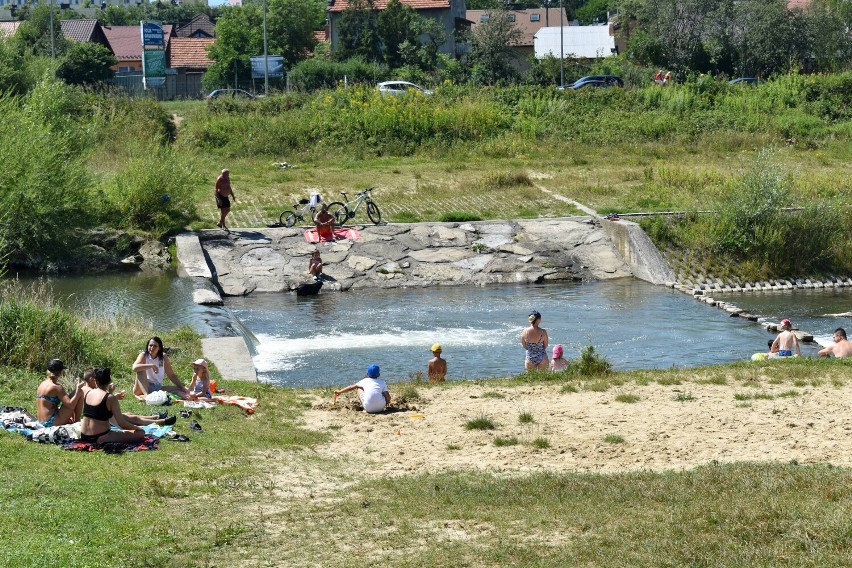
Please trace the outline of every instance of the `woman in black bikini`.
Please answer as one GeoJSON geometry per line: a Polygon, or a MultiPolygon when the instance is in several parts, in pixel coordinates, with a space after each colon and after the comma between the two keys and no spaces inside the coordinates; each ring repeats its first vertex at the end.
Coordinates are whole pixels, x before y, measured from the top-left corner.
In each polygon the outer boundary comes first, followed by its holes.
{"type": "Polygon", "coordinates": [[[121,411],[118,399],[107,391],[112,380],[109,368],[101,369],[97,367],[94,371],[94,377],[98,387],[90,390],[85,394],[82,415],[81,437],[80,441],[89,443],[102,444],[110,442],[128,442],[141,441],[145,434],[142,428],[127,421],[121,411]],[[111,431],[110,426],[111,417],[124,431],[111,431]]]}

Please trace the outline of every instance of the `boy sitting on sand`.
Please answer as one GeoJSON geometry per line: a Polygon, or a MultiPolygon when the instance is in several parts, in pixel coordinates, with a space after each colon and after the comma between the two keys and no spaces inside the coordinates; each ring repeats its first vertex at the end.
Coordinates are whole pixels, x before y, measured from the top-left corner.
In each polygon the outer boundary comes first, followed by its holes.
{"type": "Polygon", "coordinates": [[[781,331],[773,342],[771,350],[778,349],[778,357],[788,357],[793,355],[792,349],[795,345],[796,355],[801,356],[800,348],[797,337],[792,331],[792,323],[788,318],[781,321],[781,331]]]}
{"type": "Polygon", "coordinates": [[[368,413],[378,413],[383,412],[390,403],[391,397],[386,384],[380,377],[380,369],[377,364],[373,364],[368,367],[366,377],[354,384],[340,390],[334,391],[333,404],[335,403],[339,395],[354,390],[358,389],[360,398],[364,411],[368,413]]]}

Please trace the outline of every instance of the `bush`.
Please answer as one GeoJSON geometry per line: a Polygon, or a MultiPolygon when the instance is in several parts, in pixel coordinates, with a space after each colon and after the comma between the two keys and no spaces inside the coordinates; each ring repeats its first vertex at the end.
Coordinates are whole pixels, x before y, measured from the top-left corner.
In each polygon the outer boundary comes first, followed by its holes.
{"type": "Polygon", "coordinates": [[[122,171],[106,186],[104,214],[119,226],[150,231],[158,237],[181,228],[194,218],[194,205],[191,190],[199,180],[199,174],[189,155],[178,152],[170,146],[162,146],[153,139],[141,144],[122,171]]]}
{"type": "Polygon", "coordinates": [[[94,334],[87,330],[84,324],[73,315],[45,300],[44,292],[23,293],[6,283],[0,296],[0,364],[16,368],[43,371],[51,358],[60,358],[70,367],[79,367],[103,361],[103,352],[94,334]]]}
{"type": "Polygon", "coordinates": [[[388,75],[388,70],[386,66],[368,62],[358,57],[340,61],[336,61],[319,58],[306,59],[293,67],[289,74],[290,83],[292,87],[300,91],[314,91],[322,89],[334,89],[346,82],[348,85],[365,84],[373,86],[378,82],[385,80],[388,75]]]}
{"type": "Polygon", "coordinates": [[[442,214],[439,218],[439,222],[457,222],[480,221],[482,220],[481,216],[473,213],[458,211],[453,211],[442,214]]]}

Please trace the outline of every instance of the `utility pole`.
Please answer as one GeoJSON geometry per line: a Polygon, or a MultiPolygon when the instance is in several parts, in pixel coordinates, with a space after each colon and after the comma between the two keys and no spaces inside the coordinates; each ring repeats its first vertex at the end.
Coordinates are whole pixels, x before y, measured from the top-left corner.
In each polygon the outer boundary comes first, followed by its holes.
{"type": "Polygon", "coordinates": [[[264,86],[264,94],[268,96],[269,82],[268,53],[267,30],[267,22],[268,0],[264,0],[263,29],[264,57],[264,77],[265,81],[264,86]]]}
{"type": "Polygon", "coordinates": [[[564,23],[564,12],[562,4],[562,0],[559,0],[560,28],[560,86],[564,88],[564,31],[563,27],[564,23]]]}
{"type": "Polygon", "coordinates": [[[50,18],[51,52],[51,56],[54,60],[56,58],[55,43],[54,18],[53,0],[50,0],[50,18]]]}

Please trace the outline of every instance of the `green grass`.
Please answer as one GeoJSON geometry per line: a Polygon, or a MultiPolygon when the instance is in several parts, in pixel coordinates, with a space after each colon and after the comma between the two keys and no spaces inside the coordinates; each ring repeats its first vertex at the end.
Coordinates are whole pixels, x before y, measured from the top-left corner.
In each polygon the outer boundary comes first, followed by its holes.
{"type": "Polygon", "coordinates": [[[494,421],[490,418],[483,415],[465,422],[464,427],[468,430],[492,430],[496,429],[496,425],[494,421]]]}
{"type": "Polygon", "coordinates": [[[506,398],[504,394],[496,391],[487,391],[482,394],[482,398],[500,399],[504,399],[506,398]]]}
{"type": "Polygon", "coordinates": [[[682,402],[690,402],[695,400],[695,398],[691,393],[687,392],[685,393],[678,393],[674,398],[675,401],[682,402]]]}
{"type": "Polygon", "coordinates": [[[604,442],[612,444],[620,444],[626,442],[623,436],[616,434],[608,434],[603,437],[604,442]]]}
{"type": "Polygon", "coordinates": [[[545,449],[550,447],[550,442],[546,438],[538,437],[531,442],[532,447],[538,449],[545,449]]]}
{"type": "Polygon", "coordinates": [[[788,398],[800,396],[800,394],[797,390],[790,390],[775,394],[765,392],[761,392],[752,394],[742,393],[736,393],[733,398],[738,401],[757,400],[774,400],[780,398],[788,398]]]}
{"type": "Polygon", "coordinates": [[[534,418],[531,412],[525,411],[518,414],[518,422],[521,424],[530,424],[535,422],[534,418]]]}
{"type": "Polygon", "coordinates": [[[637,396],[632,394],[620,394],[615,397],[616,402],[628,403],[630,404],[638,402],[641,399],[637,396]]]}
{"type": "Polygon", "coordinates": [[[513,436],[509,437],[498,437],[500,436],[494,438],[493,442],[494,446],[499,447],[504,447],[518,445],[519,442],[517,438],[513,436]]]}

